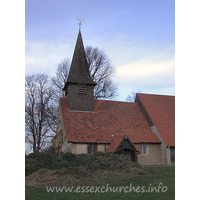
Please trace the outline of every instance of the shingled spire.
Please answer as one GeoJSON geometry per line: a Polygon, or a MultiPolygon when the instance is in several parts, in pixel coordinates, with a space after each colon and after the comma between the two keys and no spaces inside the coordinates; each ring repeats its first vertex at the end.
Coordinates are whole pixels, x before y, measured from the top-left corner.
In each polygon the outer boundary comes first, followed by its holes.
{"type": "Polygon", "coordinates": [[[89,73],[89,69],[86,58],[84,47],[83,43],[80,28],[79,31],[75,48],[72,61],[70,70],[69,75],[67,81],[67,83],[74,83],[91,84],[96,84],[91,78],[89,73]]]}
{"type": "Polygon", "coordinates": [[[65,90],[65,94],[68,98],[69,110],[86,111],[94,111],[94,86],[97,84],[90,78],[89,68],[86,57],[83,42],[81,32],[79,28],[79,31],[73,56],[70,70],[69,75],[67,81],[63,90],[65,90]]]}

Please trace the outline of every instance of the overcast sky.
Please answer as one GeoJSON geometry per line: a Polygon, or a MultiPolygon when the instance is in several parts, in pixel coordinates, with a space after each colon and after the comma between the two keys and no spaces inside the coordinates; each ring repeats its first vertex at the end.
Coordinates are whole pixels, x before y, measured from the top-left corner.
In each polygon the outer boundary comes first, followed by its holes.
{"type": "Polygon", "coordinates": [[[140,91],[143,93],[175,95],[175,0],[77,0],[26,0],[25,5],[25,74],[30,75],[33,73],[46,73],[53,74],[58,64],[65,58],[73,59],[72,57],[76,41],[79,27],[76,17],[84,18],[81,29],[84,45],[90,45],[96,47],[105,51],[115,67],[117,71],[114,81],[118,84],[119,90],[119,95],[115,100],[125,101],[128,94],[132,91],[140,91]]]}

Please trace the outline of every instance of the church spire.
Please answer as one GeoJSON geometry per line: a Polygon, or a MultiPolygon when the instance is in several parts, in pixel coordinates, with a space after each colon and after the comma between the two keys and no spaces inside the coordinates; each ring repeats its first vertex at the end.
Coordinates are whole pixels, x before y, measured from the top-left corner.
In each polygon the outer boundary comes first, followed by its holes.
{"type": "Polygon", "coordinates": [[[79,27],[79,31],[73,56],[71,64],[71,66],[68,78],[63,89],[68,100],[69,110],[82,111],[94,111],[94,88],[96,84],[90,77],[89,68],[86,57],[83,42],[80,28],[79,27]]]}
{"type": "Polygon", "coordinates": [[[72,61],[70,70],[69,75],[67,81],[67,83],[76,83],[89,84],[96,85],[96,84],[91,78],[89,72],[89,66],[88,66],[86,57],[83,43],[80,27],[75,48],[72,61]]]}

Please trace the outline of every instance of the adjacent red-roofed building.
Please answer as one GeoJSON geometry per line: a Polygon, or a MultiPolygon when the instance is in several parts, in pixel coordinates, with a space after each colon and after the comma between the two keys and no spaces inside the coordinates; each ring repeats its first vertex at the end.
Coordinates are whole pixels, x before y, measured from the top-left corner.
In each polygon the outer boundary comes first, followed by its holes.
{"type": "Polygon", "coordinates": [[[144,94],[138,94],[137,93],[135,102],[139,105],[148,123],[152,130],[159,139],[161,141],[162,151],[162,163],[169,165],[170,163],[175,164],[175,96],[160,95],[144,94]]]}
{"type": "Polygon", "coordinates": [[[170,165],[174,163],[175,141],[175,97],[162,95],[136,94],[136,103],[102,100],[94,100],[93,90],[96,84],[90,77],[84,50],[82,38],[80,30],[79,32],[73,57],[68,79],[64,88],[66,97],[60,98],[58,119],[57,128],[57,133],[52,140],[52,146],[59,152],[71,152],[76,154],[91,153],[98,151],[104,152],[107,151],[115,153],[127,155],[134,161],[144,165],[170,165]]]}

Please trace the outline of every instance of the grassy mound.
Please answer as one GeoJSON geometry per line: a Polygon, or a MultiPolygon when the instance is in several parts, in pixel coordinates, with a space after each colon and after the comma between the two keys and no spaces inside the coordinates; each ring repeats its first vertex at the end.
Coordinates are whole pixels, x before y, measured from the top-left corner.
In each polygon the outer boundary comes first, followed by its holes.
{"type": "Polygon", "coordinates": [[[25,157],[25,174],[26,176],[38,171],[39,170],[44,169],[55,170],[64,169],[65,173],[69,173],[74,175],[78,177],[82,176],[86,176],[92,172],[94,172],[98,170],[115,171],[115,170],[120,171],[129,172],[133,171],[139,174],[144,174],[146,173],[145,169],[138,164],[129,160],[129,158],[123,155],[119,155],[108,152],[103,153],[101,152],[96,152],[92,154],[81,154],[77,155],[69,152],[64,154],[59,158],[55,158],[53,155],[46,153],[32,153],[25,157]]]}

